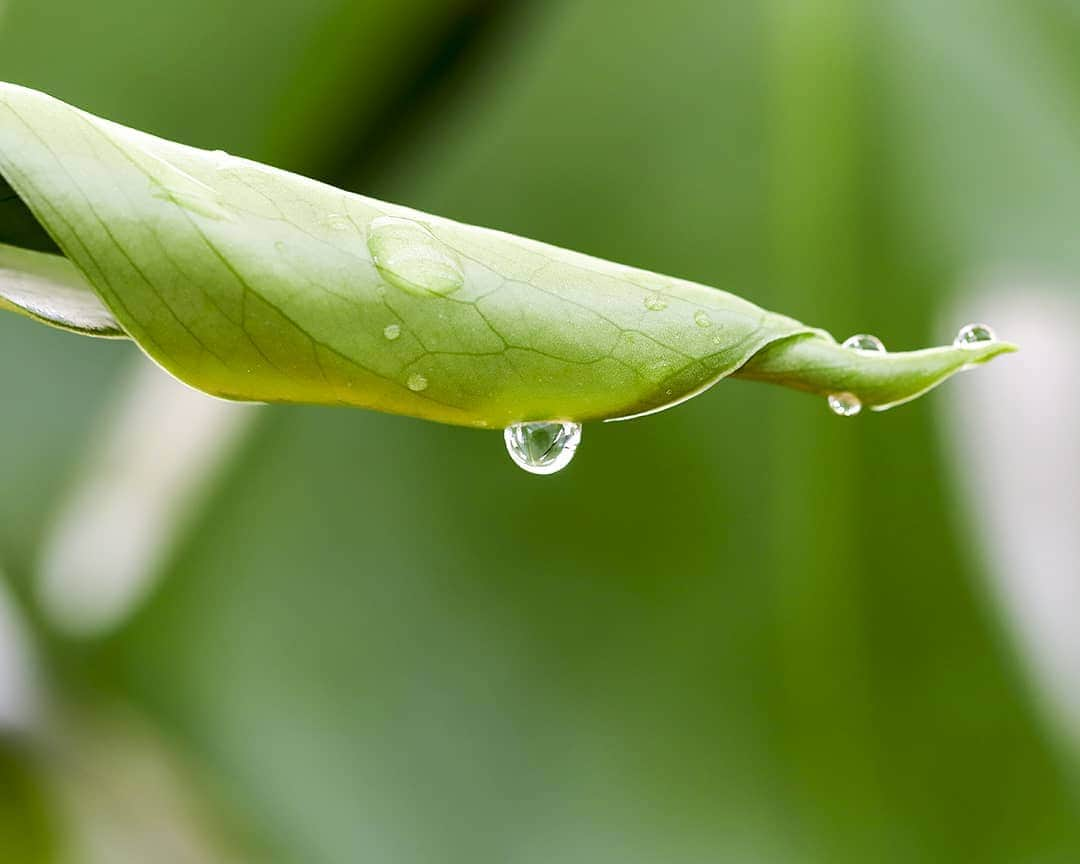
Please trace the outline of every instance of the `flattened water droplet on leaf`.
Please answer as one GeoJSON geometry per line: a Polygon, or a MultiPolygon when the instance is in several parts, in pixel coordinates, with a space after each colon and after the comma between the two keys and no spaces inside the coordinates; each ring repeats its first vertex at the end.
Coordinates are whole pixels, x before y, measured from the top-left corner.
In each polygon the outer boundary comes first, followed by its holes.
{"type": "Polygon", "coordinates": [[[862,404],[858,397],[851,393],[847,392],[832,394],[827,397],[829,407],[837,416],[850,417],[859,414],[862,408],[862,404]]]}
{"type": "Polygon", "coordinates": [[[869,334],[857,334],[850,337],[843,342],[843,347],[862,351],[875,352],[885,352],[886,349],[883,343],[876,336],[869,334]]]}
{"type": "Polygon", "coordinates": [[[575,455],[581,436],[581,424],[570,422],[548,421],[513,424],[504,430],[504,438],[507,450],[514,463],[529,473],[544,475],[556,473],[568,465],[575,455]]]}
{"type": "Polygon", "coordinates": [[[953,344],[958,347],[972,346],[980,343],[996,341],[996,335],[994,331],[990,326],[979,323],[970,323],[961,328],[956,337],[953,344]]]}
{"type": "Polygon", "coordinates": [[[393,341],[399,338],[401,334],[401,327],[397,324],[389,324],[383,329],[383,334],[386,339],[393,341]]]}
{"type": "Polygon", "coordinates": [[[412,373],[407,380],[407,385],[409,389],[415,392],[420,392],[426,389],[429,385],[428,379],[422,373],[412,373]]]}
{"type": "Polygon", "coordinates": [[[650,294],[644,298],[644,302],[645,308],[650,311],[661,311],[667,308],[668,303],[659,294],[650,294]]]}
{"type": "Polygon", "coordinates": [[[705,328],[711,327],[713,322],[707,313],[701,309],[694,313],[694,320],[698,327],[705,328]]]}
{"type": "Polygon", "coordinates": [[[454,254],[422,225],[410,220],[393,217],[379,217],[371,222],[368,240],[369,251],[378,270],[386,281],[399,288],[417,294],[446,295],[460,289],[464,283],[464,272],[461,264],[454,254]]]}

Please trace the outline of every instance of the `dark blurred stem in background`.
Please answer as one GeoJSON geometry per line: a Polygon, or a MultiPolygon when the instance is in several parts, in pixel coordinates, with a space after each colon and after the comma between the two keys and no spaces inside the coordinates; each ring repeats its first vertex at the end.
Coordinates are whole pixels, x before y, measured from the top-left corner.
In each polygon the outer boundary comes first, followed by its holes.
{"type": "Polygon", "coordinates": [[[396,156],[413,137],[423,135],[426,124],[434,114],[452,110],[484,74],[493,49],[532,4],[531,0],[466,0],[458,14],[451,17],[432,34],[423,50],[417,52],[388,88],[381,104],[372,115],[350,115],[346,112],[338,133],[323,141],[318,165],[312,166],[320,177],[328,182],[362,187],[391,166],[396,156]]]}

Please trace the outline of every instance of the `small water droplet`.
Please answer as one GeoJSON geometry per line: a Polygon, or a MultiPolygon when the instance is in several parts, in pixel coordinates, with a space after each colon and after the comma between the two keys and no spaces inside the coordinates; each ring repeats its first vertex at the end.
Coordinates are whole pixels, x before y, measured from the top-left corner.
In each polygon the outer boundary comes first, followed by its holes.
{"type": "Polygon", "coordinates": [[[376,267],[387,282],[411,293],[445,295],[460,289],[464,283],[464,273],[460,261],[422,225],[411,220],[392,217],[379,217],[372,221],[368,241],[368,248],[376,267]]]}
{"type": "Polygon", "coordinates": [[[151,195],[160,200],[168,201],[192,213],[217,221],[232,221],[231,217],[224,207],[223,200],[217,193],[212,190],[205,192],[196,188],[181,188],[177,186],[169,186],[158,183],[151,195]]]}
{"type": "Polygon", "coordinates": [[[644,299],[644,305],[647,310],[652,311],[661,311],[667,308],[668,304],[659,294],[649,294],[644,299]]]}
{"type": "Polygon", "coordinates": [[[283,253],[286,249],[286,245],[284,241],[279,240],[274,243],[275,250],[279,253],[283,253]]]}
{"type": "Polygon", "coordinates": [[[843,342],[843,347],[846,348],[870,352],[885,352],[886,349],[883,343],[876,336],[869,334],[857,334],[850,337],[843,342]]]}
{"type": "Polygon", "coordinates": [[[694,320],[698,327],[705,328],[711,327],[713,322],[707,313],[701,309],[694,313],[694,320]]]}
{"type": "Polygon", "coordinates": [[[862,408],[861,401],[854,394],[847,392],[843,392],[829,395],[827,400],[829,407],[835,414],[845,417],[850,417],[859,414],[862,408]]]}
{"type": "Polygon", "coordinates": [[[970,323],[961,328],[953,343],[957,347],[973,346],[979,343],[995,341],[997,337],[994,331],[990,326],[979,323],[970,323]]]}
{"type": "Polygon", "coordinates": [[[388,340],[393,341],[399,338],[401,334],[401,327],[397,324],[389,324],[384,328],[383,333],[384,337],[388,340]]]}
{"type": "Polygon", "coordinates": [[[172,203],[190,212],[218,221],[232,221],[232,217],[226,208],[224,200],[218,191],[151,150],[139,145],[132,147],[127,142],[118,145],[145,173],[149,181],[153,197],[172,203]]]}
{"type": "Polygon", "coordinates": [[[414,392],[420,392],[425,390],[429,385],[428,379],[422,373],[412,373],[407,380],[407,387],[414,392]]]}
{"type": "Polygon", "coordinates": [[[573,458],[581,439],[581,424],[570,422],[546,421],[513,424],[504,430],[504,438],[507,450],[514,463],[529,473],[541,475],[554,474],[567,466],[573,458]]]}
{"type": "Polygon", "coordinates": [[[322,220],[323,224],[332,230],[339,231],[344,231],[348,230],[353,226],[347,217],[340,214],[330,214],[322,220]]]}

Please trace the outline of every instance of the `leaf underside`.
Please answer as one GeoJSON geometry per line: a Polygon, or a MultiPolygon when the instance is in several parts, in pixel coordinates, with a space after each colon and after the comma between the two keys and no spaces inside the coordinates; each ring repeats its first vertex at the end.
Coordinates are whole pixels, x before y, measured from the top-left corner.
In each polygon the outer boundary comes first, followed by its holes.
{"type": "Polygon", "coordinates": [[[463,224],[364,197],[243,159],[180,145],[94,117],[37,91],[4,84],[0,86],[0,172],[11,190],[0,188],[0,284],[0,305],[89,336],[128,336],[171,374],[210,394],[240,400],[351,405],[470,426],[501,427],[520,420],[624,418],[669,408],[733,374],[820,393],[850,392],[871,408],[885,408],[915,398],[953,373],[1015,348],[1002,342],[879,355],[843,348],[828,334],[714,288],[625,266],[493,230],[463,224]]]}

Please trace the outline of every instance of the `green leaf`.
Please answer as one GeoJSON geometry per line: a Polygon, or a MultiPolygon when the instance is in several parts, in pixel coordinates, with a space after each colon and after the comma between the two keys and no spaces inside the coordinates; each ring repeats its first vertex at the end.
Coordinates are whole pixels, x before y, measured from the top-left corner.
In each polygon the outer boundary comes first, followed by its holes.
{"type": "MultiPolygon", "coordinates": [[[[7,84],[0,87],[0,172],[125,331],[159,364],[192,386],[225,398],[273,402],[345,404],[477,427],[498,427],[529,419],[591,420],[638,416],[680,403],[748,365],[746,375],[817,392],[851,391],[872,407],[886,407],[912,398],[955,371],[1012,347],[946,348],[882,358],[838,347],[829,335],[723,291],[598,259],[496,231],[462,224],[354,194],[227,154],[187,147],[102,120],[36,91],[7,84]]],[[[71,307],[57,300],[44,319],[70,326],[71,307]]],[[[8,302],[27,312],[29,307],[5,289],[8,302]]]]}
{"type": "Polygon", "coordinates": [[[127,336],[112,314],[70,261],[60,256],[0,244],[0,308],[18,312],[41,322],[82,334],[110,338],[123,338],[127,336]]]}
{"type": "Polygon", "coordinates": [[[1016,346],[1000,341],[977,342],[964,345],[894,353],[853,351],[823,338],[796,338],[772,345],[757,354],[736,374],[747,379],[776,383],[819,394],[850,392],[857,396],[862,404],[880,412],[921,396],[955,373],[987,362],[995,357],[1016,351],[1016,346]]]}

